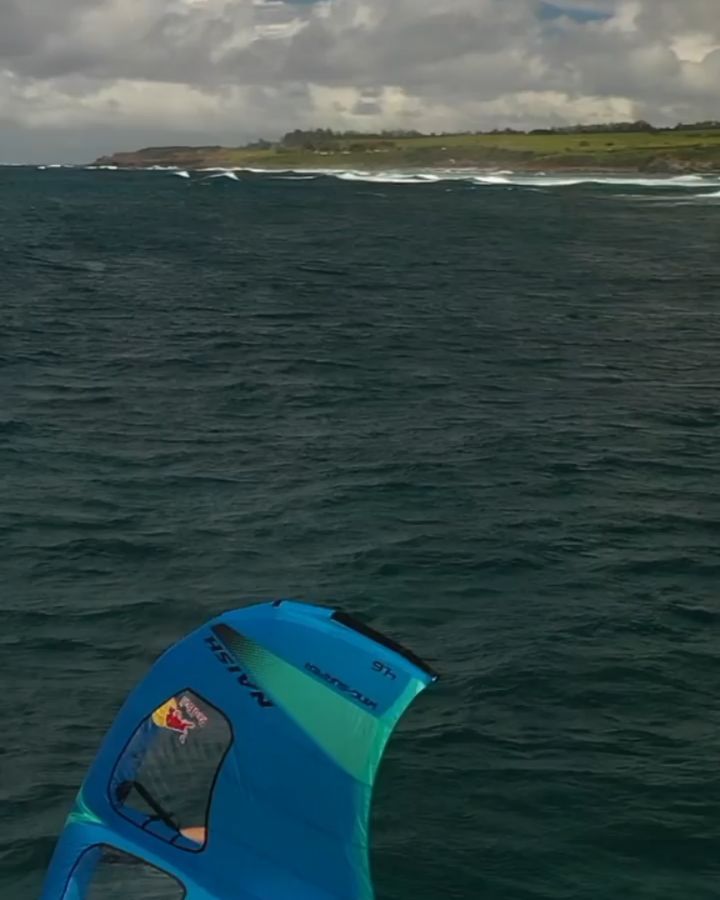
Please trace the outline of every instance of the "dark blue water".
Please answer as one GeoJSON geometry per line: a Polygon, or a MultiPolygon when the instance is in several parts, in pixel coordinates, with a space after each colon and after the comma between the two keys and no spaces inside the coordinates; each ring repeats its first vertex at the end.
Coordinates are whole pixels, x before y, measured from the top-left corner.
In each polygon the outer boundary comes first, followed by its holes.
{"type": "Polygon", "coordinates": [[[36,897],[52,847],[85,770],[125,694],[162,648],[222,609],[278,596],[337,603],[425,655],[444,677],[405,718],[386,758],[376,796],[374,866],[379,900],[606,900],[709,900],[719,893],[720,561],[720,205],[676,190],[590,186],[546,189],[437,184],[408,186],[252,177],[186,181],[161,173],[0,170],[0,672],[4,705],[0,741],[0,896],[5,900],[36,897]]]}

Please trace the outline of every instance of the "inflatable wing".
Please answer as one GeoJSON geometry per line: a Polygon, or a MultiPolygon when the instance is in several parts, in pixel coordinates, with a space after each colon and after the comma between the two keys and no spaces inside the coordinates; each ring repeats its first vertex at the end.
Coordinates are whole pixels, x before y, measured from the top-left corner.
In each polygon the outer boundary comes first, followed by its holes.
{"type": "Polygon", "coordinates": [[[51,861],[41,900],[369,900],[373,895],[370,873],[368,827],[372,787],[385,744],[411,700],[438,676],[409,651],[339,611],[290,601],[275,601],[223,614],[166,651],[123,705],[85,779],[51,861]]]}

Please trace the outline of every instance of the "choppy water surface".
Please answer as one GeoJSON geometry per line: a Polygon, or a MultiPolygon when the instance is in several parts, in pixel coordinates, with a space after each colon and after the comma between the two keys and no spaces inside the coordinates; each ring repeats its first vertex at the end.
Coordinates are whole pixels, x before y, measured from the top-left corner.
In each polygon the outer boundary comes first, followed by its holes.
{"type": "Polygon", "coordinates": [[[279,595],[337,603],[410,645],[443,673],[443,681],[419,700],[390,747],[376,796],[374,867],[380,900],[703,900],[718,896],[720,824],[719,651],[720,427],[720,183],[568,183],[506,175],[439,178],[242,173],[191,173],[0,169],[0,666],[4,706],[0,754],[0,894],[4,900],[33,898],[75,790],[121,700],[161,648],[221,609],[279,595]]]}

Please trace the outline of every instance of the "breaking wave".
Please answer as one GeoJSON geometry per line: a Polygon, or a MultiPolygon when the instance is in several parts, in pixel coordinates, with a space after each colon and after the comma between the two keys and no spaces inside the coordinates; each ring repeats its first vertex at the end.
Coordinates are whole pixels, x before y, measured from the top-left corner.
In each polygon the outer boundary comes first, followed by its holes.
{"type": "Polygon", "coordinates": [[[236,181],[240,180],[237,175],[235,171],[231,170],[223,170],[209,176],[209,178],[225,178],[236,181]]]}
{"type": "Polygon", "coordinates": [[[495,185],[529,187],[568,187],[584,185],[593,185],[613,187],[638,187],[659,189],[666,188],[690,188],[720,186],[720,178],[695,175],[668,177],[656,177],[595,175],[591,173],[572,176],[551,176],[541,172],[536,175],[510,175],[504,174],[479,175],[473,178],[473,182],[478,185],[495,185]]]}
{"type": "MultiPolygon", "coordinates": [[[[184,179],[222,178],[239,181],[258,176],[290,181],[311,181],[321,179],[332,179],[343,182],[389,185],[430,186],[440,183],[464,185],[472,189],[556,189],[586,186],[618,190],[637,189],[659,192],[669,190],[689,198],[720,198],[720,174],[710,175],[693,174],[670,176],[616,175],[590,172],[550,173],[517,173],[510,170],[484,170],[475,168],[419,170],[394,169],[375,171],[357,169],[311,168],[209,167],[188,170],[173,166],[154,165],[135,171],[158,172],[169,172],[184,179]]],[[[89,170],[117,171],[119,167],[111,164],[85,166],[89,170]]],[[[37,166],[38,169],[62,168],[60,164],[37,166]]]]}
{"type": "Polygon", "coordinates": [[[440,176],[427,173],[380,172],[378,173],[370,173],[350,171],[337,173],[335,177],[341,180],[350,181],[360,181],[369,183],[404,184],[418,184],[435,183],[442,180],[440,176]]]}

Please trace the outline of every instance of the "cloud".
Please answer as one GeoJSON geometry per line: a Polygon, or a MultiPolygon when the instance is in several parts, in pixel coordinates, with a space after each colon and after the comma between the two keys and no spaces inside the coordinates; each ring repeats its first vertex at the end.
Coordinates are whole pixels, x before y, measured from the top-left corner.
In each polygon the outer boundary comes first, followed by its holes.
{"type": "Polygon", "coordinates": [[[0,9],[0,159],[88,158],[120,146],[180,141],[235,142],[309,125],[363,128],[402,126],[438,130],[644,117],[660,123],[720,117],[717,88],[720,71],[720,23],[716,0],[494,0],[433,0],[432,5],[404,0],[110,0],[4,0],[0,9]]]}

